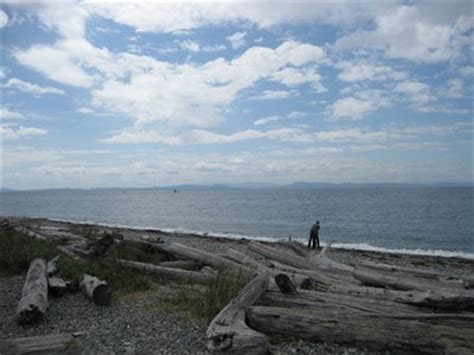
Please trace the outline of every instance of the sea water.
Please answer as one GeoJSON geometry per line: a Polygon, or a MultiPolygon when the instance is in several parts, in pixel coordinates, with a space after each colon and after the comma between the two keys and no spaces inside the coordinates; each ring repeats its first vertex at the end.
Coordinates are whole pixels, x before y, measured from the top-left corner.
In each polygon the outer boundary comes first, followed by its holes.
{"type": "Polygon", "coordinates": [[[463,257],[474,259],[473,216],[473,187],[352,187],[348,188],[323,188],[299,189],[277,188],[242,189],[202,188],[175,192],[171,189],[112,189],[17,191],[1,193],[0,212],[1,216],[40,217],[68,221],[189,232],[238,238],[271,239],[287,239],[291,236],[303,242],[307,239],[311,225],[318,219],[321,225],[320,238],[324,243],[333,239],[335,247],[463,257]]]}

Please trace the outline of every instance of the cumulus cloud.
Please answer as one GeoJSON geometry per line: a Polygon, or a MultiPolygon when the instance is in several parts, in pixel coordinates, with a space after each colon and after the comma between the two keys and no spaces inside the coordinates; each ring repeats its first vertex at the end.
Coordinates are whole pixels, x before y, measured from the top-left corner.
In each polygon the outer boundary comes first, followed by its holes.
{"type": "Polygon", "coordinates": [[[470,15],[469,2],[456,2],[456,6],[447,9],[448,4],[441,3],[404,5],[398,6],[394,11],[386,12],[374,17],[375,25],[374,30],[359,30],[338,39],[335,44],[335,48],[339,50],[353,50],[363,48],[380,50],[389,58],[400,58],[422,63],[434,63],[452,60],[460,56],[463,50],[469,46],[469,32],[472,28],[472,23],[469,19],[470,15]]]}
{"type": "Polygon", "coordinates": [[[296,111],[294,111],[290,113],[289,112],[288,117],[292,119],[303,118],[308,116],[308,113],[306,112],[296,111]]]}
{"type": "Polygon", "coordinates": [[[31,83],[15,78],[11,78],[4,86],[9,88],[13,88],[21,91],[38,95],[52,94],[56,94],[63,95],[65,91],[52,87],[42,87],[38,85],[31,83]]]}
{"type": "Polygon", "coordinates": [[[254,100],[274,100],[285,99],[291,97],[292,93],[288,91],[278,90],[265,90],[260,94],[252,97],[251,99],[254,100]]]}
{"type": "Polygon", "coordinates": [[[201,49],[201,47],[199,43],[195,41],[190,40],[186,40],[180,43],[181,48],[188,50],[192,52],[199,52],[201,49]]]}
{"type": "Polygon", "coordinates": [[[342,71],[338,75],[339,79],[346,82],[372,81],[383,81],[388,79],[395,80],[402,80],[407,78],[408,74],[405,72],[395,70],[389,66],[363,61],[341,61],[334,66],[342,71]]]}
{"type": "Polygon", "coordinates": [[[331,105],[328,106],[328,110],[333,119],[348,119],[355,120],[363,118],[381,108],[390,106],[391,100],[380,90],[372,89],[374,90],[367,90],[358,92],[351,96],[339,99],[331,105]]]}
{"type": "Polygon", "coordinates": [[[271,116],[269,116],[258,119],[254,121],[254,125],[265,125],[265,124],[277,122],[279,120],[279,116],[275,115],[271,116]]]}
{"type": "Polygon", "coordinates": [[[24,119],[25,117],[22,113],[10,110],[11,109],[4,108],[0,108],[0,117],[2,120],[11,119],[24,119]]]}
{"type": "Polygon", "coordinates": [[[8,15],[4,12],[5,11],[0,10],[0,28],[2,28],[8,25],[9,19],[8,15]]]}
{"type": "Polygon", "coordinates": [[[232,48],[235,49],[237,49],[245,45],[246,42],[245,39],[247,32],[237,32],[232,35],[225,38],[230,42],[232,48]]]}
{"type": "Polygon", "coordinates": [[[395,86],[394,91],[399,92],[405,94],[408,100],[412,102],[415,107],[421,107],[435,100],[434,96],[432,94],[431,87],[427,84],[416,81],[406,81],[399,83],[395,86]]]}
{"type": "Polygon", "coordinates": [[[20,126],[16,127],[0,126],[0,136],[5,140],[12,140],[34,136],[43,135],[47,133],[47,131],[42,129],[31,127],[24,127],[20,126]]]}

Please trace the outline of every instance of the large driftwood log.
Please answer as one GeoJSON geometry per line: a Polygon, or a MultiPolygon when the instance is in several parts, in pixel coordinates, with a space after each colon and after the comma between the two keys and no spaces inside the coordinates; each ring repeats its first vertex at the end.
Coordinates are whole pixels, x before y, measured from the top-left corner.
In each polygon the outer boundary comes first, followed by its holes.
{"type": "MultiPolygon", "coordinates": [[[[324,256],[326,252],[324,248],[322,252],[323,256],[319,255],[312,258],[313,259],[303,258],[289,253],[282,250],[278,250],[262,243],[254,241],[251,241],[248,246],[250,250],[251,250],[270,259],[276,260],[280,262],[297,268],[310,270],[319,269],[329,270],[333,273],[343,276],[348,276],[352,277],[351,272],[352,274],[353,267],[333,261],[324,256]]],[[[329,244],[326,248],[330,246],[329,244]]]]}
{"type": "Polygon", "coordinates": [[[405,272],[400,272],[395,269],[390,270],[359,265],[353,270],[353,277],[367,285],[382,287],[387,287],[398,290],[404,290],[408,291],[412,290],[423,291],[440,291],[455,292],[462,295],[474,297],[474,291],[467,291],[464,286],[462,280],[458,278],[454,278],[454,280],[448,280],[448,278],[428,278],[423,275],[409,274],[405,272]]]}
{"type": "Polygon", "coordinates": [[[265,291],[268,287],[269,279],[268,273],[262,273],[256,277],[240,291],[238,295],[213,319],[207,331],[207,348],[211,351],[225,351],[226,353],[249,354],[263,354],[267,353],[269,345],[267,337],[263,334],[250,329],[245,323],[245,312],[265,291]]]}
{"type": "Polygon", "coordinates": [[[192,260],[176,260],[174,261],[169,261],[161,262],[157,265],[164,267],[181,269],[186,270],[199,270],[203,266],[202,264],[192,260]]]}
{"type": "Polygon", "coordinates": [[[49,334],[51,335],[46,335],[12,339],[0,340],[0,354],[5,355],[10,355],[55,354],[57,355],[62,354],[81,354],[80,347],[78,342],[75,337],[70,334],[49,334]]]}
{"type": "Polygon", "coordinates": [[[140,270],[154,273],[162,277],[167,278],[173,280],[177,280],[195,283],[199,284],[208,285],[210,281],[214,278],[214,275],[209,273],[192,271],[160,266],[156,265],[132,261],[120,259],[117,259],[121,264],[125,266],[140,270]]]}
{"type": "Polygon", "coordinates": [[[45,313],[48,307],[48,294],[47,271],[47,265],[45,260],[41,259],[34,259],[31,263],[26,277],[22,292],[22,296],[17,308],[17,314],[20,323],[25,324],[34,322],[40,320],[45,313]]]}
{"type": "Polygon", "coordinates": [[[376,317],[353,312],[335,312],[322,306],[315,310],[257,306],[251,308],[247,314],[247,319],[251,327],[261,332],[291,336],[317,341],[321,341],[355,345],[376,350],[384,350],[391,349],[401,351],[413,351],[427,353],[472,354],[474,347],[474,327],[451,327],[404,319],[376,317]]]}
{"type": "Polygon", "coordinates": [[[243,268],[241,265],[232,261],[219,256],[215,254],[211,253],[198,249],[190,247],[177,243],[173,243],[161,246],[164,250],[174,255],[179,257],[197,261],[204,264],[209,265],[216,269],[226,269],[239,270],[243,268]]]}
{"type": "Polygon", "coordinates": [[[48,239],[47,237],[41,234],[31,230],[25,227],[20,225],[17,225],[13,227],[17,232],[21,233],[39,240],[44,240],[48,239]]]}
{"type": "Polygon", "coordinates": [[[82,281],[81,281],[80,285],[84,292],[87,297],[94,301],[95,304],[100,305],[109,305],[111,301],[111,291],[108,285],[105,281],[100,280],[96,277],[86,274],[85,274],[82,281]]]}

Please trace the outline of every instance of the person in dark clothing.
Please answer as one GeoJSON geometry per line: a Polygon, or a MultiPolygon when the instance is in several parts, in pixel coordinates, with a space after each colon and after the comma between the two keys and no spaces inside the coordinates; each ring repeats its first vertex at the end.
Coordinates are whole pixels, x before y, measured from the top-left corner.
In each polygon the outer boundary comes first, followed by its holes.
{"type": "Polygon", "coordinates": [[[320,248],[319,235],[320,225],[318,220],[315,225],[314,223],[311,229],[308,244],[308,249],[310,249],[311,245],[311,241],[314,249],[316,248],[316,241],[318,250],[320,248]]]}

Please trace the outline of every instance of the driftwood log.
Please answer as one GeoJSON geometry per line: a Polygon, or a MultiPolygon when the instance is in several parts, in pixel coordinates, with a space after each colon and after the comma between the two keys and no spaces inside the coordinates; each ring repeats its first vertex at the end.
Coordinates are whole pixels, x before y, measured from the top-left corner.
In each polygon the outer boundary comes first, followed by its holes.
{"type": "Polygon", "coordinates": [[[317,341],[324,341],[354,345],[377,350],[391,349],[401,351],[414,351],[420,353],[436,353],[471,354],[474,347],[474,327],[451,327],[414,320],[398,319],[389,316],[385,317],[373,316],[345,310],[344,312],[336,311],[326,306],[315,309],[301,308],[264,307],[256,306],[249,310],[247,317],[250,327],[262,332],[290,336],[317,341]]]}
{"type": "Polygon", "coordinates": [[[48,307],[48,293],[47,270],[47,265],[45,260],[41,259],[34,259],[31,263],[24,284],[20,301],[17,308],[18,321],[23,324],[32,323],[40,320],[44,315],[48,307]]]}
{"type": "Polygon", "coordinates": [[[268,352],[269,343],[267,337],[263,334],[249,328],[245,322],[246,311],[267,289],[269,282],[269,273],[262,273],[256,277],[240,291],[238,295],[213,319],[208,328],[207,333],[207,346],[208,350],[230,353],[243,354],[264,354],[268,352]]]}
{"type": "Polygon", "coordinates": [[[65,281],[61,278],[56,276],[51,276],[49,277],[48,278],[48,284],[49,292],[52,296],[56,297],[60,297],[64,295],[67,291],[67,285],[65,281]]]}
{"type": "Polygon", "coordinates": [[[43,354],[54,354],[58,355],[63,354],[81,354],[80,345],[74,336],[70,334],[50,334],[52,335],[47,335],[21,338],[0,340],[0,354],[4,355],[43,354]]]}
{"type": "Polygon", "coordinates": [[[95,304],[100,305],[109,305],[111,302],[111,291],[108,285],[105,281],[100,280],[96,277],[86,274],[85,274],[82,281],[81,280],[80,286],[87,297],[94,301],[95,304]]]}
{"type": "Polygon", "coordinates": [[[178,269],[176,268],[166,267],[150,264],[132,261],[120,259],[118,260],[122,265],[139,270],[150,272],[154,273],[162,277],[173,280],[178,280],[186,282],[190,282],[199,284],[208,285],[210,281],[214,278],[214,274],[204,272],[200,272],[178,269]]]}

